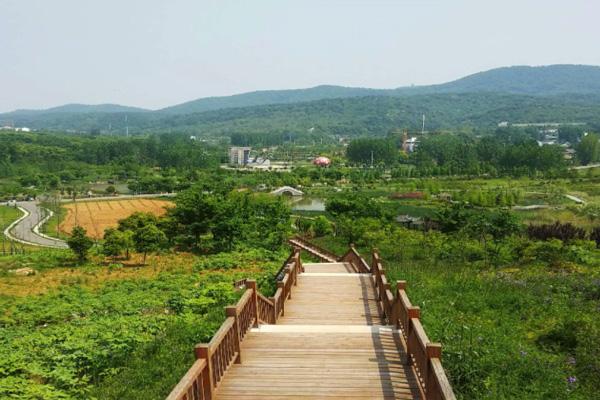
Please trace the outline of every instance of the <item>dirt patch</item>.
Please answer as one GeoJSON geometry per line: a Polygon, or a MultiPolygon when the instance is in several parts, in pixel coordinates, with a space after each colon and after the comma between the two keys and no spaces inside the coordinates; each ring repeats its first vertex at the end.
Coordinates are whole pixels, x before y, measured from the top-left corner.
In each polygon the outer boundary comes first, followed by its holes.
{"type": "Polygon", "coordinates": [[[86,229],[88,236],[98,239],[102,238],[105,229],[111,227],[116,227],[119,220],[126,218],[135,212],[149,212],[159,216],[164,214],[167,208],[172,207],[173,203],[165,200],[151,199],[130,199],[126,200],[115,200],[91,201],[71,203],[64,206],[68,213],[60,226],[60,230],[69,234],[75,225],[79,225],[86,229]]]}

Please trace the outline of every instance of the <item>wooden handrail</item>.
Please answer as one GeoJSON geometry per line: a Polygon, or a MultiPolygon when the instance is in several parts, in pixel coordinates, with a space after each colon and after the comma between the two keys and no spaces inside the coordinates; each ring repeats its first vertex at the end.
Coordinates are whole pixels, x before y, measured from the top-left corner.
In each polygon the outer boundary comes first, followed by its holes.
{"type": "Polygon", "coordinates": [[[350,263],[357,272],[366,273],[371,273],[371,269],[355,248],[354,245],[350,245],[349,249],[344,255],[339,258],[339,261],[346,262],[350,263]]]}
{"type": "Polygon", "coordinates": [[[257,297],[258,311],[258,318],[260,322],[268,324],[275,324],[276,320],[274,311],[274,306],[273,302],[261,294],[259,292],[257,297]]]}
{"type": "Polygon", "coordinates": [[[294,249],[284,266],[282,280],[277,282],[278,287],[273,298],[268,299],[257,290],[256,280],[245,279],[246,290],[235,306],[230,306],[225,308],[227,318],[213,336],[209,343],[196,345],[195,349],[196,361],[167,397],[168,400],[212,400],[216,388],[226,372],[233,363],[242,363],[241,343],[252,327],[257,327],[260,322],[271,324],[275,324],[278,318],[284,314],[285,301],[291,297],[292,289],[297,283],[297,277],[303,270],[299,249],[294,249]]]}
{"type": "Polygon", "coordinates": [[[179,399],[192,400],[201,400],[206,399],[205,382],[204,376],[208,374],[207,365],[207,360],[198,358],[165,400],[175,400],[179,399]]]}
{"type": "Polygon", "coordinates": [[[335,262],[340,260],[339,256],[299,236],[295,236],[287,241],[293,246],[300,247],[302,248],[311,254],[321,259],[321,261],[328,262],[335,262]]]}
{"type": "MultiPolygon", "coordinates": [[[[395,326],[400,329],[404,338],[403,344],[407,355],[406,360],[408,364],[413,366],[426,400],[456,400],[455,396],[441,363],[442,345],[430,342],[420,321],[420,308],[412,305],[406,293],[406,281],[396,281],[396,297],[392,292],[389,284],[378,252],[374,250],[372,256],[372,263],[370,270],[374,277],[377,297],[381,303],[385,318],[389,324],[395,326]]],[[[351,249],[346,253],[359,254],[351,249]]]]}

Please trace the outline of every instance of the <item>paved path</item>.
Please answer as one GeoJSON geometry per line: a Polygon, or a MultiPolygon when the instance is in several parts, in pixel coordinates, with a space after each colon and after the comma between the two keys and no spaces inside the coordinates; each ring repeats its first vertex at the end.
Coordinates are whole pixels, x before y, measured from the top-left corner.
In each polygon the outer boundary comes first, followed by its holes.
{"type": "Polygon", "coordinates": [[[52,216],[51,212],[45,219],[36,201],[17,202],[17,207],[25,214],[10,225],[3,233],[10,239],[22,243],[35,246],[64,249],[68,247],[65,241],[45,235],[39,231],[41,225],[47,221],[52,216]]]}
{"type": "MultiPolygon", "coordinates": [[[[45,215],[41,210],[37,201],[24,201],[22,202],[17,202],[17,207],[25,214],[10,225],[3,233],[10,239],[22,243],[34,246],[63,249],[69,248],[65,241],[48,236],[40,232],[42,225],[54,214],[47,209],[45,215]]],[[[102,197],[80,198],[76,199],[77,202],[86,201],[119,200],[141,198],[164,197],[172,197],[176,195],[175,193],[162,193],[158,194],[126,195],[118,196],[102,197]]],[[[64,198],[60,202],[72,202],[73,200],[69,198],[64,198]]]]}
{"type": "Polygon", "coordinates": [[[334,399],[415,399],[422,398],[413,369],[406,365],[406,354],[403,350],[401,332],[392,326],[384,325],[372,275],[355,273],[350,264],[338,262],[334,263],[304,263],[305,272],[299,275],[292,296],[285,304],[285,312],[275,325],[261,325],[257,328],[251,329],[242,343],[241,351],[242,363],[232,365],[217,388],[215,394],[216,400],[334,399]]]}

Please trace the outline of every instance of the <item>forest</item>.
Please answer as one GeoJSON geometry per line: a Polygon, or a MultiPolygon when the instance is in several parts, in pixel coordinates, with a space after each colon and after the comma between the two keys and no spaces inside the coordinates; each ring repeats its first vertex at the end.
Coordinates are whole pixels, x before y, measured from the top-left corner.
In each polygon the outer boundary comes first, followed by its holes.
{"type": "Polygon", "coordinates": [[[422,115],[426,115],[426,127],[427,131],[444,130],[462,130],[471,131],[478,128],[495,128],[499,122],[573,122],[588,123],[593,129],[600,125],[599,113],[600,101],[594,96],[579,96],[566,94],[552,97],[480,92],[456,94],[451,93],[404,96],[374,96],[328,99],[289,104],[274,104],[223,109],[177,115],[164,114],[160,112],[149,112],[128,113],[127,125],[123,113],[53,113],[31,116],[16,116],[11,120],[18,126],[26,126],[37,129],[60,130],[73,130],[79,132],[98,132],[124,135],[126,125],[132,134],[169,131],[209,137],[228,136],[234,133],[265,133],[277,135],[288,132],[301,135],[311,130],[315,134],[352,136],[383,135],[391,129],[400,128],[413,131],[421,129],[422,115]]]}

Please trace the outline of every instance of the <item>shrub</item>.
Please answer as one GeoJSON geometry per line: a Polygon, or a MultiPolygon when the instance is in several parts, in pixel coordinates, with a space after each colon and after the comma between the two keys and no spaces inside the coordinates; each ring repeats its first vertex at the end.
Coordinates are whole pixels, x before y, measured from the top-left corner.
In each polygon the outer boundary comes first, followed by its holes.
{"type": "Polygon", "coordinates": [[[93,245],[93,241],[86,235],[87,233],[85,229],[81,226],[77,226],[72,229],[71,236],[67,239],[67,243],[70,249],[75,253],[77,257],[79,262],[84,262],[87,258],[87,254],[89,250],[93,245]]]}
{"type": "Polygon", "coordinates": [[[333,229],[332,224],[326,217],[321,215],[321,216],[316,217],[314,221],[313,222],[313,228],[315,236],[320,237],[327,235],[332,233],[333,229]]]}
{"type": "Polygon", "coordinates": [[[590,234],[590,240],[594,241],[596,243],[596,247],[599,248],[600,248],[600,227],[595,227],[590,234]]]}
{"type": "Polygon", "coordinates": [[[540,240],[558,239],[564,242],[569,242],[575,240],[580,240],[585,238],[586,234],[584,229],[576,227],[570,223],[565,223],[563,224],[557,221],[553,224],[533,225],[529,225],[527,228],[527,233],[530,238],[540,240]]]}

